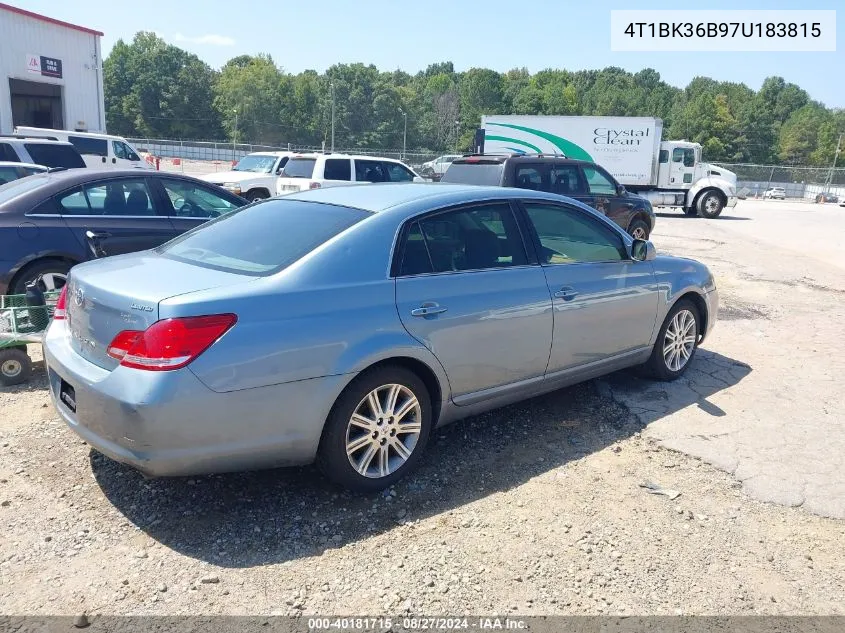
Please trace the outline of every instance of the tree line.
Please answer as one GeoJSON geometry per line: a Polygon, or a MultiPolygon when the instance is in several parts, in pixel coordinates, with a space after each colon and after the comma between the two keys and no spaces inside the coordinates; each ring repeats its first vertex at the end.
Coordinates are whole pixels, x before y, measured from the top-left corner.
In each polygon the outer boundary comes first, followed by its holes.
{"type": "Polygon", "coordinates": [[[502,73],[481,67],[457,73],[452,62],[436,63],[413,75],[400,70],[384,72],[369,64],[336,64],[321,74],[310,69],[296,74],[287,73],[268,55],[233,57],[217,72],[195,55],[166,42],[151,32],[138,32],[130,44],[119,39],[104,62],[104,91],[108,132],[133,137],[226,141],[270,145],[319,146],[330,143],[332,91],[335,104],[335,147],[342,148],[400,149],[407,128],[407,147],[438,151],[466,150],[483,114],[656,116],[664,120],[664,138],[684,139],[702,143],[705,157],[710,161],[830,166],[840,133],[845,132],[845,110],[827,108],[798,86],[779,77],[768,77],[757,92],[742,84],[695,77],[684,90],[668,85],[653,68],[631,73],[616,67],[571,72],[552,68],[532,74],[523,68],[502,73]]]}

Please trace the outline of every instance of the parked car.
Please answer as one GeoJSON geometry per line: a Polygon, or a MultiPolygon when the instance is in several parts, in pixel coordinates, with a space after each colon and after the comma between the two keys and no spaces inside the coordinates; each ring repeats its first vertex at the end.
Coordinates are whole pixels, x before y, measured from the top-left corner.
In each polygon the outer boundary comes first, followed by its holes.
{"type": "Polygon", "coordinates": [[[205,181],[218,185],[234,194],[239,195],[251,201],[268,198],[276,193],[276,180],[293,152],[256,152],[245,156],[229,171],[212,173],[199,177],[205,181]]]}
{"type": "Polygon", "coordinates": [[[574,200],[530,190],[430,184],[386,184],[373,187],[332,187],[258,202],[212,221],[156,249],[82,264],[72,270],[43,345],[52,398],[62,418],[92,447],[151,476],[185,475],[317,462],[330,479],[354,490],[377,490],[393,484],[417,465],[434,427],[626,367],[644,365],[655,377],[671,381],[684,373],[717,318],[718,293],[708,268],[692,260],[656,255],[652,243],[634,239],[597,212],[574,200]]]}
{"type": "Polygon", "coordinates": [[[777,199],[784,200],[786,196],[785,188],[780,187],[774,187],[766,190],[763,195],[763,199],[777,199]]]}
{"type": "Polygon", "coordinates": [[[647,240],[656,223],[656,218],[651,204],[647,199],[629,192],[612,177],[604,168],[591,162],[569,159],[559,155],[487,155],[468,155],[454,160],[440,182],[515,187],[564,195],[585,203],[611,219],[635,238],[647,240]]]}
{"type": "Polygon", "coordinates": [[[435,181],[439,181],[448,168],[455,159],[461,158],[461,155],[443,155],[424,163],[420,167],[420,175],[426,178],[429,178],[435,181]]]}
{"type": "Polygon", "coordinates": [[[29,137],[50,139],[69,143],[75,147],[82,157],[86,166],[93,168],[105,168],[120,169],[133,168],[154,169],[153,165],[142,159],[136,149],[123,137],[101,133],[80,132],[33,127],[16,126],[15,130],[16,134],[29,137]]]}
{"type": "Polygon", "coordinates": [[[45,166],[26,163],[0,161],[0,185],[38,173],[43,173],[49,170],[45,166]]]}
{"type": "Polygon", "coordinates": [[[69,143],[39,138],[23,138],[11,136],[0,136],[0,161],[41,165],[50,168],[82,168],[87,167],[82,157],[75,147],[69,143]]]}
{"type": "Polygon", "coordinates": [[[821,192],[815,196],[815,203],[839,203],[839,198],[837,195],[830,192],[821,192]]]}
{"type": "Polygon", "coordinates": [[[152,248],[208,220],[247,204],[246,200],[195,178],[162,172],[75,169],[37,174],[0,186],[0,295],[25,292],[26,284],[40,278],[42,289],[51,290],[61,288],[71,267],[88,259],[152,248]]]}
{"type": "Polygon", "coordinates": [[[326,153],[308,153],[291,156],[277,181],[276,193],[284,194],[325,187],[354,184],[367,184],[381,182],[420,182],[425,180],[400,161],[387,158],[326,153]]]}

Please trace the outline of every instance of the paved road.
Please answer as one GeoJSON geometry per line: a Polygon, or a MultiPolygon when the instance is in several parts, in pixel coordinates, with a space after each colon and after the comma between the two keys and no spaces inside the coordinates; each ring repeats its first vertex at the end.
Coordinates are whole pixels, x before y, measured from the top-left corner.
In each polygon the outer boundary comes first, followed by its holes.
{"type": "Polygon", "coordinates": [[[716,275],[722,301],[719,324],[698,354],[695,365],[684,379],[673,384],[652,386],[622,373],[602,383],[604,389],[648,424],[646,433],[660,440],[665,446],[703,459],[735,475],[747,493],[759,499],[803,508],[820,515],[845,518],[845,416],[842,405],[845,345],[845,207],[774,201],[741,201],[735,210],[718,220],[687,218],[670,213],[660,215],[653,239],[659,251],[696,258],[708,264],[716,275]]]}

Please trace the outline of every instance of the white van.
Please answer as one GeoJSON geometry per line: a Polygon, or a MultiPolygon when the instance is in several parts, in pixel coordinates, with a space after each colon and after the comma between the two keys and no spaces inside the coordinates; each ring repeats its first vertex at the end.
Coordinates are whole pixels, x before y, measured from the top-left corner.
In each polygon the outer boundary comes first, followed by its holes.
{"type": "Polygon", "coordinates": [[[82,156],[87,168],[110,168],[121,169],[137,167],[138,168],[153,169],[154,167],[141,158],[137,150],[122,137],[99,133],[78,132],[34,127],[17,126],[14,131],[15,135],[30,137],[39,137],[68,142],[74,146],[82,156]]]}

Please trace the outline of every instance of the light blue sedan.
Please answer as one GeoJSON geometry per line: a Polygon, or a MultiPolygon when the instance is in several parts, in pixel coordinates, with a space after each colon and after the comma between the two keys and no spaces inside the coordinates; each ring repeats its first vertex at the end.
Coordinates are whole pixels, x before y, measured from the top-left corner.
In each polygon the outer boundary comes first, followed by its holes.
{"type": "Polygon", "coordinates": [[[387,487],[416,467],[435,426],[627,367],[643,365],[657,378],[669,381],[683,374],[716,318],[718,297],[713,277],[704,265],[688,259],[657,256],[651,243],[633,239],[599,213],[571,199],[526,190],[431,184],[389,184],[316,190],[258,202],[214,220],[154,250],[93,261],[73,268],[43,345],[52,396],[66,423],[95,449],[152,476],[189,475],[317,462],[329,478],[356,491],[387,487]]]}

